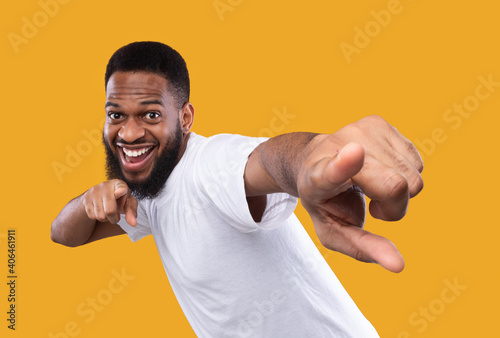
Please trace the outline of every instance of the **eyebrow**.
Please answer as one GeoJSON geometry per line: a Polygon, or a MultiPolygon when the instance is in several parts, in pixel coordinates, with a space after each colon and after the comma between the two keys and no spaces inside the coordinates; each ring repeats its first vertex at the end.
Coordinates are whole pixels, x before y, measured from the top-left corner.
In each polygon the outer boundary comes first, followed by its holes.
{"type": "Polygon", "coordinates": [[[153,100],[149,100],[143,101],[139,104],[144,105],[157,104],[163,106],[163,103],[159,100],[155,99],[151,99],[153,100]]]}
{"type": "Polygon", "coordinates": [[[105,107],[106,108],[110,106],[117,108],[121,107],[116,103],[112,102],[107,101],[109,102],[106,102],[105,107]]]}
{"type": "MultiPolygon", "coordinates": [[[[164,106],[161,100],[153,99],[151,100],[147,100],[140,102],[140,105],[146,105],[157,104],[163,106],[164,106]]],[[[119,108],[120,106],[119,104],[112,102],[108,101],[107,103],[106,101],[105,108],[106,108],[110,106],[115,108],[119,108]]]]}

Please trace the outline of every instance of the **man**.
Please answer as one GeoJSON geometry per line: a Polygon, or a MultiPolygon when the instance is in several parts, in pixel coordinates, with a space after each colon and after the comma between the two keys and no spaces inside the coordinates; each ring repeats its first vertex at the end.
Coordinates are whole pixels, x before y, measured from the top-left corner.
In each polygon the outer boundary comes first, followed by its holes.
{"type": "Polygon", "coordinates": [[[268,140],[226,134],[205,138],[190,131],[194,120],[194,109],[189,100],[189,79],[185,62],[175,50],[158,42],[136,42],[121,48],[111,57],[106,70],[106,119],[103,136],[107,158],[108,181],[93,187],[67,204],[52,224],[52,240],[65,245],[77,246],[107,237],[126,233],[134,241],[148,235],[153,235],[165,269],[178,300],[195,333],[201,337],[372,337],[379,336],[347,294],[293,213],[298,197],[312,218],[318,238],[324,246],[366,262],[375,262],[393,272],[400,272],[405,265],[401,256],[391,241],[362,229],[366,216],[365,194],[371,199],[369,210],[372,216],[389,221],[398,220],[405,215],[410,198],[418,194],[423,187],[421,158],[413,145],[380,117],[371,116],[349,125],[330,135],[303,133],[285,134],[268,140]]]}

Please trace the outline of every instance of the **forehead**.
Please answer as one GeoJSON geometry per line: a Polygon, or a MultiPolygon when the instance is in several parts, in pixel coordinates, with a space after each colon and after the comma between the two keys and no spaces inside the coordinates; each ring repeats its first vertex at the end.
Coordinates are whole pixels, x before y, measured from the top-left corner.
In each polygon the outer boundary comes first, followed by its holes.
{"type": "Polygon", "coordinates": [[[163,100],[164,101],[172,101],[172,96],[168,89],[168,81],[162,76],[154,73],[146,72],[114,72],[108,82],[106,89],[106,95],[108,100],[113,99],[121,99],[131,97],[139,98],[144,97],[155,97],[163,100]]]}

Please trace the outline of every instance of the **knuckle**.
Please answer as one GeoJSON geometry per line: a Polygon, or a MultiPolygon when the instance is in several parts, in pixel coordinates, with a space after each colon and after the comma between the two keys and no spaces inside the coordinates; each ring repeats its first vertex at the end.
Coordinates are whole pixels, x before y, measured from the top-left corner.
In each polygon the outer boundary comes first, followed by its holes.
{"type": "Polygon", "coordinates": [[[89,216],[89,219],[96,220],[95,215],[92,208],[91,208],[87,205],[83,206],[85,207],[85,211],[87,215],[88,218],[89,216]]]}
{"type": "Polygon", "coordinates": [[[410,196],[412,197],[416,195],[421,192],[424,186],[424,182],[421,176],[419,175],[415,175],[413,179],[412,178],[411,183],[409,187],[410,196]]]}
{"type": "Polygon", "coordinates": [[[310,173],[309,178],[309,180],[311,184],[313,187],[317,187],[321,186],[322,182],[322,175],[320,171],[318,170],[314,170],[310,173]]]}
{"type": "Polygon", "coordinates": [[[128,187],[126,183],[123,180],[119,179],[113,179],[111,180],[105,182],[105,183],[117,188],[118,187],[128,187]]]}
{"type": "Polygon", "coordinates": [[[393,160],[394,164],[394,168],[400,172],[405,174],[410,173],[414,170],[411,164],[407,162],[407,160],[399,156],[395,155],[392,156],[394,156],[393,160]]]}
{"type": "Polygon", "coordinates": [[[98,221],[104,222],[106,220],[106,216],[103,209],[98,206],[99,205],[94,205],[94,209],[95,219],[98,221]]]}
{"type": "Polygon", "coordinates": [[[90,188],[88,191],[87,190],[83,196],[83,197],[82,201],[84,205],[90,204],[92,197],[91,197],[93,193],[93,188],[90,188]]]}
{"type": "Polygon", "coordinates": [[[370,124],[369,122],[365,123],[367,118],[366,117],[359,121],[346,126],[343,128],[346,132],[347,135],[357,138],[364,133],[364,131],[370,124]]]}
{"type": "Polygon", "coordinates": [[[96,213],[96,219],[101,222],[105,222],[107,219],[106,215],[102,210],[98,210],[96,213]]]}
{"type": "Polygon", "coordinates": [[[394,200],[403,198],[407,198],[409,194],[409,186],[408,182],[405,177],[400,174],[396,172],[395,173],[389,174],[385,180],[383,186],[384,192],[388,200],[394,200]]]}
{"type": "Polygon", "coordinates": [[[120,215],[118,214],[110,214],[112,215],[108,215],[107,219],[105,220],[113,224],[115,224],[119,222],[120,220],[120,215]]]}
{"type": "Polygon", "coordinates": [[[106,218],[108,219],[112,219],[116,217],[117,213],[116,209],[114,208],[109,208],[109,209],[105,211],[106,218]]]}
{"type": "Polygon", "coordinates": [[[387,131],[391,127],[389,123],[382,117],[378,115],[371,115],[363,118],[354,123],[351,124],[345,127],[348,132],[348,135],[354,136],[357,138],[361,137],[364,135],[369,135],[374,130],[382,129],[387,131]]]}
{"type": "Polygon", "coordinates": [[[386,120],[382,117],[378,115],[371,115],[362,119],[362,120],[372,126],[375,125],[379,126],[383,125],[387,126],[388,124],[386,120]]]}
{"type": "Polygon", "coordinates": [[[85,193],[81,201],[82,203],[82,204],[86,210],[87,212],[88,210],[88,205],[89,203],[87,193],[89,192],[85,193]]]}
{"type": "Polygon", "coordinates": [[[423,161],[420,156],[419,157],[416,164],[416,168],[420,174],[422,172],[424,168],[424,164],[423,161]]]}
{"type": "MultiPolygon", "coordinates": [[[[365,252],[361,247],[357,247],[353,245],[351,245],[352,257],[359,261],[364,262],[373,262],[373,261],[365,252]]],[[[358,239],[358,243],[362,242],[364,237],[368,235],[368,233],[367,232],[363,232],[361,236],[358,239]]]]}
{"type": "Polygon", "coordinates": [[[421,156],[418,150],[415,146],[411,141],[407,140],[406,143],[406,149],[408,153],[409,153],[411,157],[412,163],[418,172],[422,172],[424,168],[424,164],[421,156]]]}
{"type": "Polygon", "coordinates": [[[323,178],[323,165],[322,161],[316,163],[309,167],[304,176],[304,186],[307,187],[312,187],[316,188],[321,187],[323,183],[324,185],[323,178]]]}

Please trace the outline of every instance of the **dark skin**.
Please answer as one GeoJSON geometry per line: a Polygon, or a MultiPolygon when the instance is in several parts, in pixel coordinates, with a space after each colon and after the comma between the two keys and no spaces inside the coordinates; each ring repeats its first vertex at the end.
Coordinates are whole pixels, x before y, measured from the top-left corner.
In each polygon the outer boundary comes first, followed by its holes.
{"type": "Polygon", "coordinates": [[[365,200],[365,195],[370,198],[369,212],[375,218],[387,221],[396,221],[401,219],[406,213],[410,199],[416,196],[423,188],[423,181],[421,175],[423,164],[416,148],[393,127],[379,116],[369,116],[345,127],[333,134],[316,136],[306,133],[280,135],[262,144],[253,152],[248,161],[246,174],[254,170],[265,172],[269,175],[246,175],[247,194],[255,195],[283,191],[301,198],[301,203],[309,213],[320,241],[326,248],[340,252],[361,261],[377,263],[391,272],[401,272],[404,267],[404,260],[392,242],[385,238],[362,229],[365,221],[367,210],[365,200]],[[280,154],[282,161],[275,160],[275,154],[280,154]],[[297,147],[302,148],[301,152],[296,151],[297,147]]]}
{"type": "MultiPolygon", "coordinates": [[[[107,88],[106,113],[107,117],[104,130],[104,137],[111,146],[114,153],[120,160],[126,180],[143,181],[151,172],[155,159],[171,141],[176,125],[180,125],[183,134],[179,158],[181,158],[185,150],[194,118],[194,107],[189,103],[185,103],[180,110],[168,88],[167,82],[163,77],[148,73],[127,73],[117,72],[110,78],[107,88]],[[136,150],[153,146],[146,160],[137,167],[128,169],[131,165],[123,157],[123,149],[136,150]],[[141,140],[139,144],[128,146],[123,143],[132,143],[141,140]]],[[[78,246],[108,237],[124,234],[123,229],[116,224],[120,218],[120,214],[125,214],[127,222],[134,227],[137,223],[136,216],[137,201],[131,194],[127,184],[121,180],[109,180],[93,187],[68,203],[55,220],[52,227],[52,240],[70,246],[78,246]]],[[[249,196],[248,201],[250,210],[255,220],[259,220],[265,207],[265,197],[249,196]]]]}
{"type": "MultiPolygon", "coordinates": [[[[285,192],[298,197],[312,219],[318,238],[325,247],[343,253],[361,261],[377,263],[390,271],[399,272],[404,268],[404,261],[396,247],[388,239],[363,230],[367,210],[365,200],[365,195],[371,199],[369,211],[373,217],[388,221],[400,220],[406,213],[410,198],[416,196],[423,187],[422,177],[423,163],[415,147],[393,127],[380,117],[370,116],[349,125],[332,134],[295,133],[278,136],[259,145],[250,155],[245,169],[244,178],[249,210],[256,221],[260,220],[265,207],[267,193],[285,192]]],[[[184,152],[194,118],[194,107],[186,102],[181,108],[177,107],[173,96],[168,89],[168,81],[157,74],[141,72],[117,72],[112,75],[107,87],[107,118],[104,131],[104,136],[120,159],[126,178],[140,182],[148,176],[160,151],[168,146],[177,125],[182,128],[183,138],[179,160],[184,152]],[[142,160],[129,162],[125,156],[123,147],[127,151],[146,151],[142,160]]],[[[109,180],[91,188],[86,192],[68,203],[54,221],[52,227],[52,240],[70,246],[77,246],[96,240],[125,233],[117,224],[120,214],[125,214],[127,223],[134,227],[137,223],[137,203],[126,183],[120,180],[109,180]]]]}

